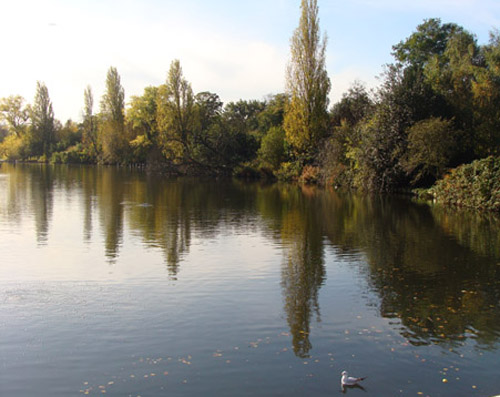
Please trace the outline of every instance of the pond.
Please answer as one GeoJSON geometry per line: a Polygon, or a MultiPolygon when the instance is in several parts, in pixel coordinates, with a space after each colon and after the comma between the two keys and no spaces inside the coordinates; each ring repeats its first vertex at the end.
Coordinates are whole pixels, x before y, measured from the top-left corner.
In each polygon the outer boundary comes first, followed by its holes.
{"type": "Polygon", "coordinates": [[[403,197],[346,195],[333,191],[288,185],[245,183],[229,179],[174,179],[164,176],[121,168],[2,164],[0,174],[0,394],[7,396],[68,396],[87,395],[146,396],[322,396],[326,395],[421,396],[492,396],[500,393],[500,228],[498,217],[456,212],[413,202],[403,197]],[[344,369],[353,375],[367,377],[358,388],[340,389],[340,374],[344,369]]]}

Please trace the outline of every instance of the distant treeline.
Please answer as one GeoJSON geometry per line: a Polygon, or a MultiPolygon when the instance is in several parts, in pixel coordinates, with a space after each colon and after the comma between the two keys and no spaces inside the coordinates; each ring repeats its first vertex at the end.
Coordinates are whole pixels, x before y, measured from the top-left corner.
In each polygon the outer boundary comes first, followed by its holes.
{"type": "Polygon", "coordinates": [[[453,23],[444,24],[438,19],[426,19],[410,37],[393,46],[394,63],[386,66],[379,88],[371,93],[360,83],[355,83],[339,102],[330,107],[327,100],[331,84],[325,69],[325,40],[321,40],[318,25],[318,8],[315,0],[303,0],[300,23],[291,40],[291,58],[287,71],[287,88],[285,93],[272,95],[263,100],[242,100],[224,105],[217,94],[209,92],[193,93],[191,86],[185,78],[179,61],[173,60],[164,85],[145,88],[143,96],[134,96],[126,105],[118,71],[113,66],[108,71],[105,90],[98,113],[94,111],[94,101],[91,86],[84,91],[83,118],[81,124],[70,120],[63,124],[55,119],[47,87],[38,81],[33,104],[27,105],[21,96],[11,96],[0,100],[1,129],[0,138],[0,158],[11,160],[69,163],[136,164],[180,174],[236,174],[248,177],[263,177],[333,185],[372,191],[390,191],[430,186],[451,168],[486,157],[500,155],[500,33],[491,33],[489,44],[479,45],[474,34],[453,23]]]}

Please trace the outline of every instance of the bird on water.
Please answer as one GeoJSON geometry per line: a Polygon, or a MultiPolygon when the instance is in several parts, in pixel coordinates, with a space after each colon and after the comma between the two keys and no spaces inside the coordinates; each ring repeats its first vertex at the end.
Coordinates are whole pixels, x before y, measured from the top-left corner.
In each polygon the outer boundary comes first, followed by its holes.
{"type": "Polygon", "coordinates": [[[356,386],[361,387],[358,383],[362,381],[367,378],[365,377],[352,377],[348,375],[347,371],[342,371],[341,384],[342,388],[344,391],[344,387],[354,387],[356,386]]]}

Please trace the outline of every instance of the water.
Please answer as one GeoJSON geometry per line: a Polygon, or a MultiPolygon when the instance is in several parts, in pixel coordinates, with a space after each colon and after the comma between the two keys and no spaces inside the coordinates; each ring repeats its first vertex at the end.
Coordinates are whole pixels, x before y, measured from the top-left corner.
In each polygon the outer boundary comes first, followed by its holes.
{"type": "Polygon", "coordinates": [[[361,388],[344,390],[348,395],[398,396],[492,396],[500,393],[500,227],[498,218],[457,213],[414,203],[404,198],[351,196],[323,190],[283,185],[247,184],[230,180],[174,179],[135,171],[104,168],[2,164],[0,176],[0,396],[71,396],[86,395],[147,396],[266,396],[341,395],[340,374],[344,369],[355,375],[368,377],[361,388]]]}

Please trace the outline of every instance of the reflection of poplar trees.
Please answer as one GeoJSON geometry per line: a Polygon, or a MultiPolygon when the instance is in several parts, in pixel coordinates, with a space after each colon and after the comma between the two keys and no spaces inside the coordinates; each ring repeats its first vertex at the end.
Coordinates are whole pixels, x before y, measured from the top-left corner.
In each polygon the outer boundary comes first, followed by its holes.
{"type": "Polygon", "coordinates": [[[125,194],[125,187],[122,173],[118,169],[105,167],[100,169],[99,182],[97,188],[97,197],[100,210],[100,218],[101,224],[105,238],[105,253],[111,262],[115,261],[118,255],[119,249],[122,242],[123,232],[123,205],[125,194]]]}
{"type": "Polygon", "coordinates": [[[285,310],[292,337],[292,341],[295,354],[300,357],[306,357],[312,347],[309,337],[311,317],[315,314],[319,317],[318,291],[324,281],[325,275],[323,252],[322,230],[315,207],[314,198],[307,198],[298,189],[290,188],[282,195],[285,199],[282,203],[282,214],[281,236],[285,250],[285,262],[282,269],[282,285],[284,297],[285,310]]]}
{"type": "Polygon", "coordinates": [[[92,239],[92,227],[94,207],[94,200],[97,182],[96,173],[93,168],[85,167],[79,167],[80,172],[82,188],[83,197],[84,217],[83,228],[84,240],[88,242],[92,239]]]}
{"type": "Polygon", "coordinates": [[[44,165],[41,165],[36,167],[30,168],[32,172],[30,176],[31,180],[31,199],[35,217],[35,225],[37,240],[39,244],[43,245],[47,243],[48,237],[49,225],[53,209],[53,186],[54,182],[53,178],[52,167],[44,165]]]}
{"type": "Polygon", "coordinates": [[[192,198],[188,195],[196,193],[185,188],[185,184],[165,184],[159,192],[159,198],[155,206],[157,221],[155,229],[155,236],[156,240],[163,250],[166,260],[170,275],[175,278],[178,274],[180,261],[183,255],[189,252],[191,237],[191,224],[189,203],[192,198]]]}

